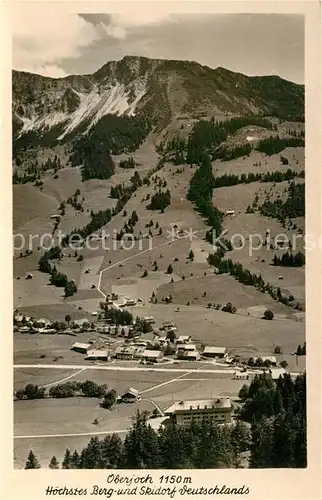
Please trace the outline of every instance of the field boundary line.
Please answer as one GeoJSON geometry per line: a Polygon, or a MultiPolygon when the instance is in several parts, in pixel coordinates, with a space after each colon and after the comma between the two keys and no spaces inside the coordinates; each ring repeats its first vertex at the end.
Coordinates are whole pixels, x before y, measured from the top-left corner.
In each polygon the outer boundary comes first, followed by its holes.
{"type": "MultiPolygon", "coordinates": [[[[167,241],[161,244],[157,245],[151,249],[149,248],[141,251],[135,254],[129,256],[115,263],[108,266],[100,271],[99,276],[97,287],[97,291],[105,298],[106,298],[106,294],[101,290],[101,285],[102,275],[104,272],[109,270],[129,260],[151,251],[171,244],[182,239],[186,239],[189,238],[189,235],[185,235],[183,236],[179,236],[175,239],[172,241],[167,241]]],[[[206,229],[201,229],[203,230],[195,231],[198,233],[206,231],[204,230],[206,229]]]]}
{"type": "Polygon", "coordinates": [[[106,431],[98,431],[79,433],[54,434],[33,435],[29,435],[13,436],[15,440],[16,439],[38,439],[51,438],[72,437],[85,436],[111,434],[117,433],[118,434],[123,433],[127,433],[128,429],[124,430],[106,431]]]}
{"type": "Polygon", "coordinates": [[[50,383],[42,386],[43,388],[47,388],[52,386],[55,385],[62,383],[72,378],[86,370],[87,368],[83,367],[85,368],[82,368],[76,372],[71,374],[68,376],[55,382],[50,383]]]}

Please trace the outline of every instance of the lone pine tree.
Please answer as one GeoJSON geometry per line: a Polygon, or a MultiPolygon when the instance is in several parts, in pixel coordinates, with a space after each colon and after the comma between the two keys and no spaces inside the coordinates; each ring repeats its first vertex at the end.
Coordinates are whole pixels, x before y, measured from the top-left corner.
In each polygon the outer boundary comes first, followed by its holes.
{"type": "Polygon", "coordinates": [[[24,468],[27,469],[36,469],[41,468],[40,464],[38,460],[32,450],[30,450],[27,461],[24,468]]]}

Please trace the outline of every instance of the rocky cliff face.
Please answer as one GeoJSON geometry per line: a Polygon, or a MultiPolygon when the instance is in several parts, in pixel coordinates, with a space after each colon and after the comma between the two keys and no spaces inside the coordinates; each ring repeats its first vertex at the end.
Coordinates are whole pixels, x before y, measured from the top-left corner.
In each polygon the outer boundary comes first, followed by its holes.
{"type": "Polygon", "coordinates": [[[31,132],[44,133],[52,130],[53,140],[65,141],[77,135],[89,132],[105,115],[147,117],[156,129],[163,130],[176,116],[197,117],[209,114],[224,113],[239,115],[248,115],[254,113],[266,114],[299,115],[304,114],[304,87],[274,76],[264,77],[250,77],[221,68],[212,69],[193,62],[151,59],[140,57],[128,56],[119,61],[108,62],[93,75],[71,76],[59,80],[23,72],[13,71],[13,128],[14,138],[21,137],[31,132]]]}

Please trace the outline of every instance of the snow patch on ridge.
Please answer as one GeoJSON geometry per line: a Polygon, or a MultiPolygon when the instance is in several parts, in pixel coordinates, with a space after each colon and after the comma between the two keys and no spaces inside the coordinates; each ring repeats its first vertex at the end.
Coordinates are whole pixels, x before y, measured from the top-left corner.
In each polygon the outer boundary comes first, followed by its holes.
{"type": "Polygon", "coordinates": [[[49,127],[50,128],[55,126],[67,120],[69,116],[63,112],[57,111],[41,117],[33,116],[31,118],[23,117],[17,115],[23,122],[23,126],[21,130],[20,134],[36,129],[40,129],[49,127]]]}
{"type": "Polygon", "coordinates": [[[117,83],[102,91],[96,86],[88,94],[82,93],[72,89],[79,98],[80,103],[77,109],[73,112],[69,114],[59,111],[40,116],[33,116],[29,118],[19,116],[23,122],[23,126],[20,134],[33,130],[53,127],[59,124],[66,122],[66,126],[63,133],[58,137],[58,141],[62,139],[68,134],[81,125],[86,120],[89,124],[86,133],[102,118],[108,114],[134,116],[137,105],[146,92],[146,83],[145,79],[137,79],[128,86],[117,83]],[[130,94],[133,100],[130,102],[130,94]]]}

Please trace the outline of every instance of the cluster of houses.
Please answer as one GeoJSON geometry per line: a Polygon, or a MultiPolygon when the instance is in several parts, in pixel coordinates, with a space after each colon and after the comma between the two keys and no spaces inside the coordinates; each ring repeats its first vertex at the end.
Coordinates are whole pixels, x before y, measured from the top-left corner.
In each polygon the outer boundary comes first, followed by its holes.
{"type": "MultiPolygon", "coordinates": [[[[131,337],[131,327],[122,327],[122,332],[125,342],[118,346],[113,351],[107,350],[105,346],[100,349],[94,349],[92,343],[81,343],[77,342],[72,346],[72,350],[86,355],[86,359],[95,360],[107,361],[111,359],[139,361],[144,364],[152,364],[160,362],[165,356],[186,361],[198,361],[202,358],[227,359],[227,349],[224,347],[207,346],[202,349],[198,349],[189,335],[180,335],[177,337],[177,328],[173,323],[169,322],[163,324],[160,329],[153,332],[151,340],[146,340],[137,336],[131,337]]],[[[117,327],[113,326],[104,326],[99,332],[112,334],[117,327]]],[[[143,319],[154,321],[152,317],[147,317],[143,319]]]]}
{"type": "Polygon", "coordinates": [[[29,316],[23,315],[18,313],[14,315],[14,329],[22,333],[56,333],[56,329],[53,326],[53,322],[45,318],[35,319],[29,316]]]}

